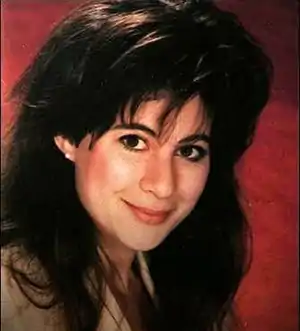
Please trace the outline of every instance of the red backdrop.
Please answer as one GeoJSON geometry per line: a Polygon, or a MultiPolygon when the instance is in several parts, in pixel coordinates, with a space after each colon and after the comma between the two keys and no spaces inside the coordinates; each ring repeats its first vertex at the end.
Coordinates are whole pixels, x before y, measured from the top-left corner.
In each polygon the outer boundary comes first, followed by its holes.
{"type": "MultiPolygon", "coordinates": [[[[271,99],[263,114],[259,123],[255,142],[238,166],[238,171],[248,204],[247,209],[254,236],[254,252],[252,266],[238,294],[237,298],[240,314],[248,331],[294,331],[298,330],[297,288],[298,266],[297,262],[298,244],[298,190],[298,173],[297,169],[298,131],[297,30],[298,10],[296,0],[217,0],[218,4],[237,13],[246,26],[260,39],[273,60],[275,68],[275,79],[271,99]]],[[[12,84],[32,58],[53,25],[59,19],[73,6],[75,1],[7,0],[2,2],[3,11],[2,22],[2,81],[2,130],[8,122],[10,117],[9,105],[5,99],[6,94],[12,84]]]]}

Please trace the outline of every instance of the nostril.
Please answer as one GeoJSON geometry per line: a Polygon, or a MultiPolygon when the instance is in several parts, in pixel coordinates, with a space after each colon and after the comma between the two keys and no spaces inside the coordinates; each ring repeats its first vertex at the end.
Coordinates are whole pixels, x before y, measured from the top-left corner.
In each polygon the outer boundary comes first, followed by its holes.
{"type": "Polygon", "coordinates": [[[176,176],[174,172],[172,164],[167,164],[169,163],[165,161],[160,164],[157,161],[155,165],[149,165],[147,170],[143,177],[141,178],[140,182],[140,186],[143,191],[153,193],[156,197],[161,198],[167,198],[171,196],[174,192],[176,187],[176,176]]]}

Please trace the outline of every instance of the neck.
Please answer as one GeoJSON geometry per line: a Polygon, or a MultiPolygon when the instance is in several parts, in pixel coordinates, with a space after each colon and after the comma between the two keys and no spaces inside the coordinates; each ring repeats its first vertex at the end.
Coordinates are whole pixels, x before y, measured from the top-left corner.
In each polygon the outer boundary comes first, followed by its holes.
{"type": "Polygon", "coordinates": [[[106,270],[108,276],[112,281],[114,286],[116,286],[118,290],[125,293],[128,292],[130,283],[132,279],[132,264],[137,252],[127,247],[118,241],[111,238],[106,238],[105,241],[102,237],[102,248],[106,256],[104,259],[104,266],[106,270]]]}

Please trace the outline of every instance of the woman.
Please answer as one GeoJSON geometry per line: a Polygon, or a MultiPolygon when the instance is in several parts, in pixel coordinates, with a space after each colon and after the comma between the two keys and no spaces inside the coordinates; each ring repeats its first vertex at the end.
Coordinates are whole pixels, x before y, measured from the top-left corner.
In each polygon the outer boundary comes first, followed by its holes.
{"type": "Polygon", "coordinates": [[[251,142],[257,119],[268,99],[271,65],[258,44],[244,29],[234,15],[220,10],[209,1],[99,0],[86,3],[71,14],[58,26],[13,90],[12,96],[16,103],[16,118],[7,149],[2,181],[2,297],[3,305],[2,326],[4,330],[108,330],[173,330],[225,330],[232,325],[233,299],[248,264],[249,231],[239,199],[233,167],[251,142]]]}

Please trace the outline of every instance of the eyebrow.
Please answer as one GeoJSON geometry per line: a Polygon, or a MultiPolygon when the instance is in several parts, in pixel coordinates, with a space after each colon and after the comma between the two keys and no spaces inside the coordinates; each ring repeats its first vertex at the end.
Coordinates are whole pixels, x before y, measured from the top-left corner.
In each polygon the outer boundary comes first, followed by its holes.
{"type": "MultiPolygon", "coordinates": [[[[147,133],[153,137],[156,138],[158,136],[156,132],[150,128],[142,124],[138,123],[122,123],[124,124],[119,124],[112,127],[112,130],[121,129],[135,130],[139,130],[147,133]]],[[[194,143],[198,141],[204,141],[208,143],[209,143],[210,139],[210,138],[207,134],[203,133],[202,133],[193,134],[182,139],[177,143],[181,144],[194,143]]]]}

